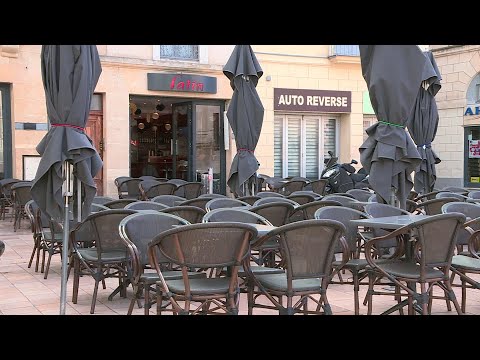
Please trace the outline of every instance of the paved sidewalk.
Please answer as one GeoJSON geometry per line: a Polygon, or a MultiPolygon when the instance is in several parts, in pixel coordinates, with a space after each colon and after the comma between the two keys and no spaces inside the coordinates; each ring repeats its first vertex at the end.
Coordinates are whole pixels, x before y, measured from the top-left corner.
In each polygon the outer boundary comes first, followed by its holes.
{"type": "MultiPolygon", "coordinates": [[[[20,230],[13,232],[13,224],[7,215],[7,220],[0,220],[0,240],[4,241],[6,245],[5,253],[0,258],[0,315],[20,314],[55,315],[59,314],[60,280],[60,255],[53,256],[48,279],[44,280],[42,272],[35,272],[35,259],[31,268],[27,267],[33,248],[33,242],[32,235],[28,227],[28,220],[24,220],[20,230]]],[[[126,315],[132,294],[131,286],[128,290],[126,299],[121,298],[117,294],[112,301],[107,300],[108,296],[118,284],[117,279],[106,279],[106,290],[100,286],[98,294],[95,315],[112,314],[126,315]]],[[[73,277],[69,279],[67,291],[67,314],[74,314],[89,315],[94,282],[90,276],[82,276],[80,280],[80,287],[77,305],[71,302],[73,277]]],[[[327,293],[334,315],[353,315],[353,285],[331,285],[327,293]]],[[[480,290],[469,290],[467,292],[467,314],[480,314],[480,290]]],[[[378,314],[395,304],[393,297],[375,296],[373,303],[373,313],[378,314]]],[[[457,315],[455,311],[448,312],[444,300],[433,300],[433,314],[457,315]]],[[[247,314],[246,294],[242,294],[240,305],[240,314],[247,314]]],[[[265,309],[254,309],[254,314],[277,314],[277,312],[265,309]]],[[[366,286],[361,286],[359,301],[363,301],[366,291],[366,286]]],[[[144,310],[135,307],[134,314],[142,315],[144,310]]],[[[367,308],[360,304],[360,314],[366,314],[367,308]]],[[[456,295],[460,302],[460,288],[455,288],[456,295]]],[[[347,271],[344,277],[350,276],[347,271]]],[[[154,314],[154,308],[150,314],[154,314]]]]}

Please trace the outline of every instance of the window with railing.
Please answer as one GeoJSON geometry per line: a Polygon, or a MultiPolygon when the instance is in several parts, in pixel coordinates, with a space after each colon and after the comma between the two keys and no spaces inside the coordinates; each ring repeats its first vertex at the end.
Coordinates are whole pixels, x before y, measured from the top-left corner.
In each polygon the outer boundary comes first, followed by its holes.
{"type": "Polygon", "coordinates": [[[160,59],[184,60],[191,61],[199,61],[199,45],[160,45],[160,59]]]}
{"type": "Polygon", "coordinates": [[[359,47],[359,45],[334,45],[333,44],[332,55],[345,56],[360,56],[359,47]]]}

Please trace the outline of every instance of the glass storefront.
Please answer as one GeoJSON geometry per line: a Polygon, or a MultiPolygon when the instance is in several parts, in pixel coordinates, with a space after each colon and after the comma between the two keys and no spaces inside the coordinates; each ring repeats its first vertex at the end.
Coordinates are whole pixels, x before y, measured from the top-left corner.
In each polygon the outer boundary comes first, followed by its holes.
{"type": "Polygon", "coordinates": [[[465,174],[464,185],[470,187],[480,187],[480,126],[474,126],[470,127],[466,127],[465,130],[465,174]]]}

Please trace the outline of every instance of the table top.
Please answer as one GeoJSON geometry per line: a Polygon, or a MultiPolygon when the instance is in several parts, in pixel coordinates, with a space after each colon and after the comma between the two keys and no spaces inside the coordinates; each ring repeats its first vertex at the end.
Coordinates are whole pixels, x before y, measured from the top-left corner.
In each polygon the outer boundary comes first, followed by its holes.
{"type": "Polygon", "coordinates": [[[392,229],[394,230],[410,224],[416,221],[425,219],[431,217],[427,215],[397,215],[399,216],[394,216],[374,218],[363,219],[357,220],[349,220],[354,224],[361,226],[373,227],[387,229],[392,229]]]}
{"type": "Polygon", "coordinates": [[[272,225],[254,224],[247,224],[256,228],[257,229],[258,237],[262,237],[269,233],[270,232],[278,228],[272,225]]]}

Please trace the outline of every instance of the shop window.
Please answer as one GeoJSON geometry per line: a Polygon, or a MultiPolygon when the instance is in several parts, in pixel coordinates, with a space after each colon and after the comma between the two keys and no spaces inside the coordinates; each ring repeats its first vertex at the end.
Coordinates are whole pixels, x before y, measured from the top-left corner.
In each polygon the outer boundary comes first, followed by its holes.
{"type": "Polygon", "coordinates": [[[306,177],[312,179],[318,179],[323,168],[323,159],[328,156],[328,151],[332,151],[336,154],[336,119],[322,116],[282,115],[277,115],[274,119],[274,176],[284,177],[299,176],[306,177]]]}
{"type": "Polygon", "coordinates": [[[476,104],[480,103],[480,74],[479,72],[472,80],[467,90],[467,104],[476,104]]]}
{"type": "Polygon", "coordinates": [[[160,59],[184,60],[195,61],[199,61],[199,45],[160,45],[160,59]]]}
{"type": "Polygon", "coordinates": [[[331,55],[346,56],[360,56],[359,47],[359,45],[333,45],[333,54],[331,55]]]}

